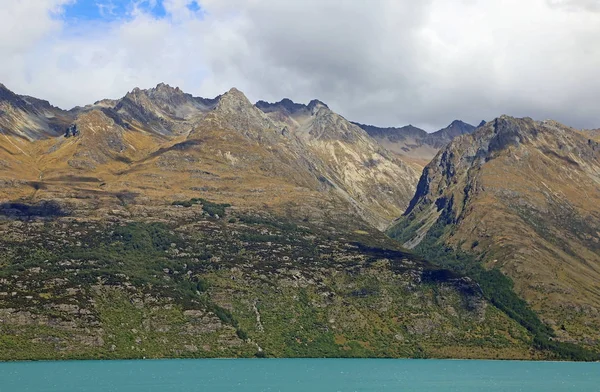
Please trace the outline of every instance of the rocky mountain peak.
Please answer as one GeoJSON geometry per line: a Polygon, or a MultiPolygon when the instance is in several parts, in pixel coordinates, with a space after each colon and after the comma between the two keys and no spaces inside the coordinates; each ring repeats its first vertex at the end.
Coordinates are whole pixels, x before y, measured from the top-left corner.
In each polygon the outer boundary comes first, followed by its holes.
{"type": "MultiPolygon", "coordinates": [[[[217,106],[219,98],[211,99],[198,98],[184,92],[178,87],[173,87],[164,83],[159,83],[156,87],[144,90],[135,88],[115,104],[114,108],[126,122],[142,125],[160,134],[166,135],[171,134],[182,134],[190,131],[193,126],[192,122],[196,121],[217,106]]],[[[106,102],[109,106],[111,102],[106,102]]]]}
{"type": "Polygon", "coordinates": [[[520,118],[520,119],[505,115],[495,119],[486,126],[482,127],[482,132],[477,132],[482,134],[481,142],[488,144],[488,151],[496,151],[505,149],[508,145],[517,145],[530,139],[536,135],[539,130],[535,121],[530,118],[520,118]],[[489,133],[490,128],[494,133],[489,133]]]}
{"type": "MultiPolygon", "coordinates": [[[[494,158],[502,151],[511,146],[516,146],[532,139],[541,128],[542,124],[536,122],[529,118],[520,119],[504,115],[487,123],[483,126],[461,137],[454,137],[446,146],[441,149],[429,164],[425,168],[418,184],[416,193],[404,215],[409,216],[417,206],[433,202],[437,194],[437,189],[432,190],[432,184],[440,189],[444,188],[460,177],[458,173],[465,173],[471,168],[479,167],[494,158]]],[[[448,130],[452,125],[442,131],[448,130]]]]}
{"type": "Polygon", "coordinates": [[[439,149],[446,145],[454,139],[459,136],[472,133],[476,128],[476,127],[470,124],[464,122],[460,120],[455,120],[445,128],[428,135],[425,139],[425,143],[429,144],[439,149]]]}
{"type": "Polygon", "coordinates": [[[503,115],[478,128],[471,134],[456,138],[440,151],[428,166],[432,170],[440,170],[445,179],[445,184],[453,181],[457,173],[467,168],[478,167],[496,158],[512,154],[516,151],[535,150],[546,152],[552,151],[551,155],[556,158],[560,158],[574,165],[586,165],[585,160],[594,160],[593,151],[589,150],[589,143],[578,140],[578,132],[553,120],[541,121],[535,121],[530,118],[519,118],[503,115]]]}
{"type": "Polygon", "coordinates": [[[155,88],[150,89],[147,91],[148,95],[153,96],[159,96],[165,98],[176,96],[186,95],[179,87],[173,87],[167,84],[163,83],[159,83],[155,88]]]}
{"type": "Polygon", "coordinates": [[[363,129],[371,136],[377,138],[387,138],[392,141],[405,140],[407,137],[420,138],[426,137],[428,135],[426,131],[420,128],[416,127],[411,124],[406,126],[400,127],[388,127],[384,128],[371,125],[362,124],[357,122],[352,122],[363,129]]]}
{"type": "Polygon", "coordinates": [[[285,98],[278,102],[272,103],[264,101],[258,101],[255,106],[266,113],[280,112],[281,114],[295,116],[300,114],[307,115],[317,115],[321,109],[326,109],[326,111],[322,113],[330,112],[329,107],[324,103],[316,99],[311,100],[308,105],[297,103],[287,98],[285,98]]]}
{"type": "Polygon", "coordinates": [[[219,102],[216,106],[221,108],[225,107],[233,109],[236,108],[247,108],[253,106],[243,92],[234,87],[233,87],[225,93],[220,97],[219,102]]]}
{"type": "Polygon", "coordinates": [[[328,112],[330,111],[328,106],[324,103],[323,102],[316,99],[312,99],[309,103],[307,107],[311,112],[314,115],[319,114],[317,113],[323,109],[324,109],[328,112]]]}
{"type": "Polygon", "coordinates": [[[2,95],[6,94],[11,92],[4,84],[0,83],[0,97],[2,97],[2,95]]]}
{"type": "Polygon", "coordinates": [[[434,133],[435,134],[445,134],[449,137],[454,137],[462,135],[462,134],[471,133],[477,128],[470,124],[464,122],[460,120],[453,120],[450,125],[434,133]]]}
{"type": "Polygon", "coordinates": [[[154,90],[159,91],[167,91],[176,93],[180,93],[182,92],[180,88],[178,87],[173,87],[168,84],[161,82],[162,83],[158,83],[154,90]]]}
{"type": "Polygon", "coordinates": [[[0,84],[0,101],[6,101],[14,105],[20,106],[24,106],[25,104],[21,98],[16,94],[7,88],[2,84],[0,84]]]}
{"type": "Polygon", "coordinates": [[[243,92],[234,87],[222,95],[215,99],[216,105],[206,116],[190,134],[189,138],[197,138],[206,128],[213,129],[218,129],[237,132],[251,139],[261,141],[273,141],[276,134],[276,127],[272,121],[258,108],[250,102],[243,92]]]}
{"type": "Polygon", "coordinates": [[[131,91],[126,94],[126,97],[131,95],[135,95],[140,94],[143,90],[138,87],[136,87],[131,90],[131,91]]]}

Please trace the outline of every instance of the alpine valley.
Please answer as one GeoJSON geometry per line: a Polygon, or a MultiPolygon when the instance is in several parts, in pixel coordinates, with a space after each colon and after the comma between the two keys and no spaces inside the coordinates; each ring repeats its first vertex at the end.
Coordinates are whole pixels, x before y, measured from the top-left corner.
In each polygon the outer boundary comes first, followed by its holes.
{"type": "Polygon", "coordinates": [[[350,122],[316,99],[305,105],[288,100],[252,103],[235,88],[215,98],[198,98],[163,83],[146,90],[136,88],[120,99],[108,99],[66,111],[37,98],[19,95],[0,85],[0,360],[41,359],[209,357],[406,357],[598,360],[600,356],[600,147],[597,131],[578,131],[552,121],[541,122],[504,116],[475,127],[457,120],[438,132],[428,133],[415,127],[383,128],[350,122]]]}

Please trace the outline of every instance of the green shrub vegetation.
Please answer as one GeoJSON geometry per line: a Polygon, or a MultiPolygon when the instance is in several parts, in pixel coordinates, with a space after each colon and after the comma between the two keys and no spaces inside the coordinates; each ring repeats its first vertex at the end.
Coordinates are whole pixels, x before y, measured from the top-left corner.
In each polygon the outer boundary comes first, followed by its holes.
{"type": "MultiPolygon", "coordinates": [[[[470,277],[478,283],[486,299],[499,309],[528,330],[534,337],[533,341],[534,347],[541,350],[550,351],[559,359],[589,361],[600,360],[600,355],[577,345],[554,340],[554,332],[551,327],[543,323],[527,303],[516,294],[513,288],[514,284],[512,280],[497,269],[485,269],[477,259],[471,254],[445,246],[442,241],[446,233],[452,229],[453,223],[446,212],[441,215],[423,240],[414,250],[418,254],[427,260],[441,267],[448,268],[461,274],[470,277]]],[[[407,240],[410,236],[405,233],[394,231],[390,235],[407,240]]],[[[408,228],[407,223],[399,227],[408,228]]]]}
{"type": "Polygon", "coordinates": [[[188,208],[201,203],[203,211],[207,213],[209,216],[214,217],[218,216],[221,217],[225,216],[226,211],[224,210],[228,207],[231,207],[231,204],[224,203],[224,204],[215,203],[202,198],[193,198],[186,201],[176,201],[172,202],[172,205],[185,207],[188,208]]]}

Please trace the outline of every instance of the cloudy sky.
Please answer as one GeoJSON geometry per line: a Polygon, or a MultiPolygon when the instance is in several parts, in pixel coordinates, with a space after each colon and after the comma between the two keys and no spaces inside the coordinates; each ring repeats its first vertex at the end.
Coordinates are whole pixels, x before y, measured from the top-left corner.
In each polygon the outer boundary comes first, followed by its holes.
{"type": "Polygon", "coordinates": [[[43,98],[64,109],[106,98],[118,98],[136,86],[147,89],[162,81],[198,96],[213,97],[235,85],[254,101],[260,99],[274,101],[286,97],[305,103],[316,97],[349,119],[384,126],[411,124],[434,130],[457,118],[474,123],[503,114],[557,120],[579,128],[600,128],[600,0],[0,0],[0,81],[15,92],[43,98]]]}

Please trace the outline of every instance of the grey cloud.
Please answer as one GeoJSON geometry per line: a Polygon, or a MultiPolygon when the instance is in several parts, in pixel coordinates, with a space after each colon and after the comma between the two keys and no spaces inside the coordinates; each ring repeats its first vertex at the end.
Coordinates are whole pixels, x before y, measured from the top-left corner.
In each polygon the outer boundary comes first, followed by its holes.
{"type": "Polygon", "coordinates": [[[286,2],[273,0],[255,2],[246,7],[236,2],[238,19],[243,20],[233,34],[238,39],[222,50],[210,50],[207,59],[215,79],[238,83],[255,98],[275,100],[285,96],[302,102],[317,97],[350,119],[382,125],[417,124],[430,129],[439,128],[456,117],[472,122],[507,114],[557,119],[577,127],[590,127],[600,123],[600,115],[592,108],[600,98],[600,86],[593,69],[600,66],[600,55],[594,43],[600,32],[600,19],[594,16],[578,19],[577,14],[566,18],[545,7],[543,2],[501,1],[394,1],[346,2],[342,1],[286,2]],[[225,51],[228,67],[218,66],[225,51]]]}
{"type": "MultiPolygon", "coordinates": [[[[46,2],[46,13],[22,13],[31,27],[30,34],[8,45],[0,43],[0,80],[16,91],[45,98],[64,107],[88,103],[105,97],[116,98],[135,87],[149,87],[163,81],[196,95],[214,96],[236,86],[253,99],[277,100],[287,97],[303,103],[318,98],[349,119],[383,126],[413,124],[433,131],[457,118],[474,123],[504,114],[533,117],[539,119],[553,118],[574,127],[600,127],[600,79],[596,76],[600,65],[600,13],[590,12],[596,2],[560,2],[509,0],[368,0],[204,0],[202,17],[189,12],[186,0],[170,0],[166,5],[171,17],[159,20],[139,12],[130,20],[101,25],[79,26],[77,32],[47,15],[66,0],[39,0],[46,2]],[[577,5],[582,12],[561,12],[577,5]]],[[[11,34],[0,25],[4,37],[11,34]]]]}

